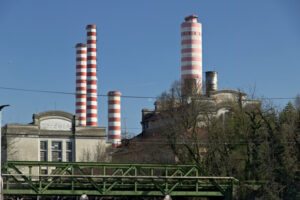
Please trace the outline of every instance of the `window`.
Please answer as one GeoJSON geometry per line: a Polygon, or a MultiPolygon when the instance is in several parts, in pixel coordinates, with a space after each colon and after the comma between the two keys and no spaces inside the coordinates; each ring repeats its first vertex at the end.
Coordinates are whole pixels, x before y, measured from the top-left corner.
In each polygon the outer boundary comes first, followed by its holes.
{"type": "Polygon", "coordinates": [[[52,147],[51,145],[52,151],[52,161],[61,162],[62,160],[62,142],[60,141],[52,141],[52,147]]]}
{"type": "Polygon", "coordinates": [[[68,162],[72,162],[72,142],[66,142],[66,161],[68,162]]]}
{"type": "Polygon", "coordinates": [[[68,162],[72,162],[72,152],[66,152],[66,161],[68,162]]]}
{"type": "Polygon", "coordinates": [[[66,142],[66,150],[68,150],[72,151],[72,142],[66,142]]]}
{"type": "Polygon", "coordinates": [[[40,161],[47,161],[48,159],[47,160],[48,155],[47,151],[48,149],[48,145],[47,141],[40,141],[40,161]]]}
{"type": "Polygon", "coordinates": [[[41,151],[40,154],[40,161],[47,161],[47,152],[45,151],[41,151]]]}

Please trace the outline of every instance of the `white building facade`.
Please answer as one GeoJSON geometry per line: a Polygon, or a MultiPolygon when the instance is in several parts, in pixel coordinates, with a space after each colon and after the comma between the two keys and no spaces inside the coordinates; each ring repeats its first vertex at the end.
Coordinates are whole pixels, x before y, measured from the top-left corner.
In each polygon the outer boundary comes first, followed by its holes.
{"type": "Polygon", "coordinates": [[[106,142],[106,132],[105,127],[93,126],[95,127],[83,126],[78,126],[78,117],[69,113],[61,111],[48,111],[33,115],[33,122],[29,124],[7,124],[2,128],[3,134],[2,138],[4,147],[3,156],[3,161],[39,161],[62,162],[96,161],[100,162],[98,154],[104,152],[97,152],[100,148],[104,151],[112,145],[107,143],[106,142]]]}

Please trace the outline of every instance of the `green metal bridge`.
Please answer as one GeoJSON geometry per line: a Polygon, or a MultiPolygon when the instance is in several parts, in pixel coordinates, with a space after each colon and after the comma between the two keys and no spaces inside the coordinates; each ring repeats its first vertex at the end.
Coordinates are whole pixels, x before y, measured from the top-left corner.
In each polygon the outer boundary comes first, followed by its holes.
{"type": "Polygon", "coordinates": [[[101,163],[75,162],[33,162],[11,161],[3,164],[3,173],[4,195],[37,195],[41,196],[52,195],[81,195],[83,192],[89,195],[106,196],[164,196],[168,194],[172,196],[218,197],[226,199],[231,199],[233,190],[236,180],[232,177],[208,177],[199,165],[172,165],[150,164],[123,164],[101,163]]]}

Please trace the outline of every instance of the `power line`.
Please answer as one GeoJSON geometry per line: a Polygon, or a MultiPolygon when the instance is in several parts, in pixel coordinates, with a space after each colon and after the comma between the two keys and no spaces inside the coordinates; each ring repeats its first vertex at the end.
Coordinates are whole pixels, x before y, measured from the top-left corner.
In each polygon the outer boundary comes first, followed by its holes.
{"type": "Polygon", "coordinates": [[[125,127],[127,128],[122,128],[123,130],[128,129],[142,129],[140,128],[129,128],[125,127]]]}
{"type": "MultiPolygon", "coordinates": [[[[0,87],[0,89],[6,90],[19,91],[27,92],[44,93],[58,94],[69,95],[76,95],[76,93],[72,92],[55,91],[47,90],[42,90],[30,89],[18,88],[4,87],[0,87]]],[[[137,96],[125,95],[120,96],[123,98],[134,98],[147,99],[152,98],[150,99],[155,99],[158,97],[137,96]]],[[[108,95],[100,94],[99,94],[96,96],[103,97],[108,97],[108,95]]]]}
{"type": "MultiPolygon", "coordinates": [[[[60,91],[46,90],[28,89],[20,88],[4,87],[0,86],[0,89],[5,90],[20,91],[27,92],[44,93],[56,94],[71,95],[76,95],[76,93],[74,92],[66,92],[60,91]]],[[[157,99],[157,97],[149,96],[145,96],[127,95],[121,95],[122,98],[142,99],[157,99]]],[[[258,98],[258,100],[261,99],[266,99],[281,100],[285,100],[296,99],[296,97],[260,97],[262,98],[258,98]]],[[[99,94],[97,96],[102,97],[106,97],[109,95],[103,94],[99,94]]],[[[253,100],[251,99],[246,99],[249,100],[253,100]]]]}
{"type": "Polygon", "coordinates": [[[15,88],[7,87],[0,87],[0,89],[7,90],[21,91],[28,92],[43,93],[49,93],[62,94],[75,95],[75,93],[66,92],[56,91],[39,90],[31,89],[15,88]]]}
{"type": "MultiPolygon", "coordinates": [[[[149,144],[166,145],[174,144],[177,145],[194,145],[192,144],[207,145],[217,144],[222,145],[220,144],[229,145],[238,145],[255,144],[262,144],[265,142],[198,142],[200,143],[194,142],[177,142],[173,143],[165,142],[147,141],[129,141],[129,144],[149,144]]],[[[296,142],[278,142],[281,144],[296,144],[296,142]]]]}

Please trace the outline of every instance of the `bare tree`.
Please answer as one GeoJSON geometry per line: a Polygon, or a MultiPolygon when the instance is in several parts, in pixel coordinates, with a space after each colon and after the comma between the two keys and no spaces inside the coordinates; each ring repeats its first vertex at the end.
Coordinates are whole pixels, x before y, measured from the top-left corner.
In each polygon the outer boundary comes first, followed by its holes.
{"type": "Polygon", "coordinates": [[[80,159],[80,161],[91,162],[107,162],[111,161],[111,156],[112,150],[113,150],[111,146],[109,146],[102,142],[98,142],[96,146],[92,149],[88,148],[85,148],[82,153],[80,159]]]}
{"type": "Polygon", "coordinates": [[[81,156],[80,157],[80,161],[83,162],[90,162],[94,161],[92,159],[92,154],[93,154],[91,150],[87,148],[85,148],[82,152],[81,156]]]}
{"type": "Polygon", "coordinates": [[[169,93],[165,92],[158,98],[159,108],[158,118],[160,123],[157,131],[166,137],[171,149],[176,156],[179,162],[186,163],[193,163],[202,164],[202,155],[205,150],[203,145],[201,142],[205,136],[205,131],[204,126],[207,122],[207,119],[211,116],[212,108],[211,102],[207,101],[204,95],[200,94],[196,88],[192,87],[182,95],[182,90],[180,82],[176,81],[173,85],[169,93]]]}
{"type": "Polygon", "coordinates": [[[298,94],[297,93],[294,104],[296,109],[299,110],[300,110],[300,95],[298,94]]]}
{"type": "Polygon", "coordinates": [[[292,103],[288,104],[283,111],[279,111],[271,102],[263,106],[259,103],[249,103],[245,104],[243,99],[240,94],[236,101],[226,102],[229,111],[224,119],[217,117],[214,112],[217,105],[204,96],[196,92],[191,92],[191,90],[183,95],[181,93],[180,84],[176,83],[169,92],[164,92],[158,99],[159,105],[157,113],[159,125],[156,131],[160,133],[166,137],[170,147],[180,163],[196,163],[203,167],[208,173],[218,176],[233,176],[240,180],[241,185],[239,195],[240,199],[297,199],[297,190],[300,186],[299,180],[296,176],[300,169],[300,111],[297,106],[300,101],[295,102],[295,109],[292,103]],[[258,190],[253,189],[252,185],[261,186],[258,190]]]}

